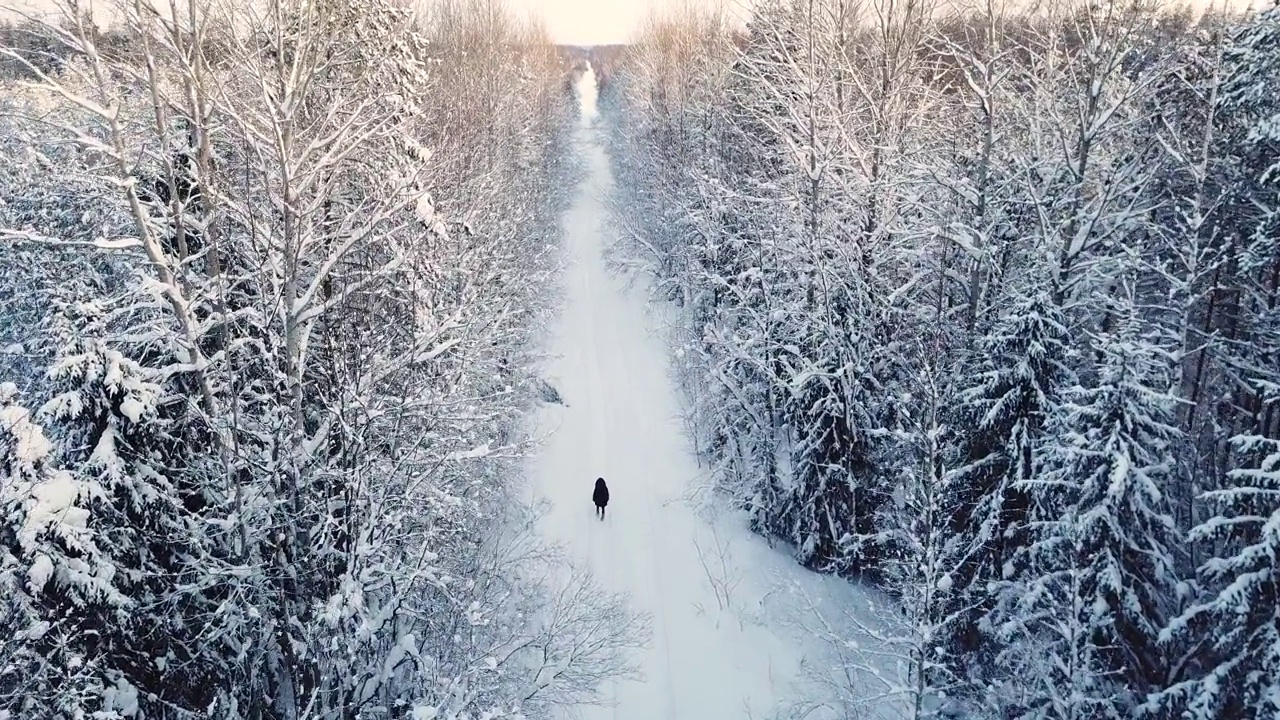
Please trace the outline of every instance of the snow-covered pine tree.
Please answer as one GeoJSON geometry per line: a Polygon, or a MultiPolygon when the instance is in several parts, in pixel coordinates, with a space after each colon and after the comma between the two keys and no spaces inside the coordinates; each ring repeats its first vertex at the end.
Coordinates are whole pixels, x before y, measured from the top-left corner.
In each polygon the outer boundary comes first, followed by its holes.
{"type": "MultiPolygon", "coordinates": [[[[962,390],[959,406],[954,411],[960,458],[946,485],[947,504],[952,508],[951,530],[960,546],[953,578],[956,589],[947,608],[958,617],[950,628],[949,651],[958,657],[993,657],[1000,644],[984,628],[987,614],[995,608],[994,586],[1012,577],[1014,555],[1028,543],[1027,516],[1031,505],[1024,486],[1034,475],[1049,413],[1053,411],[1064,388],[1072,383],[1067,333],[1062,313],[1046,291],[1029,290],[1010,304],[976,348],[978,371],[970,385],[962,390]]],[[[992,664],[964,662],[980,684],[992,664]]]]}
{"type": "Polygon", "coordinates": [[[953,591],[955,540],[950,524],[954,510],[946,506],[954,452],[946,407],[955,384],[944,353],[919,347],[908,357],[921,365],[901,389],[910,392],[897,427],[888,435],[896,453],[888,494],[874,516],[877,533],[876,584],[890,596],[891,609],[876,608],[880,601],[849,613],[838,623],[819,622],[809,630],[829,647],[835,671],[820,665],[809,669],[809,674],[823,689],[786,707],[786,718],[808,718],[818,706],[832,710],[840,717],[873,716],[906,720],[965,717],[972,706],[961,694],[961,679],[953,671],[960,666],[948,650],[946,628],[956,619],[948,610],[953,591]]]}
{"type": "Polygon", "coordinates": [[[1186,677],[1152,699],[1153,706],[1170,707],[1187,718],[1210,720],[1273,718],[1280,714],[1280,599],[1280,405],[1280,212],[1280,129],[1275,122],[1280,103],[1280,7],[1273,7],[1242,26],[1228,42],[1224,54],[1225,74],[1219,108],[1235,147],[1226,148],[1234,155],[1235,191],[1230,207],[1238,252],[1232,259],[1237,284],[1228,313],[1232,341],[1225,343],[1221,353],[1226,377],[1215,421],[1231,431],[1226,474],[1200,496],[1204,516],[1189,537],[1209,557],[1198,567],[1200,595],[1168,627],[1161,639],[1196,652],[1186,677]]]}
{"type": "Polygon", "coordinates": [[[85,657],[93,660],[104,691],[104,710],[132,695],[140,712],[155,714],[165,711],[199,712],[209,707],[231,671],[222,656],[207,651],[207,644],[221,641],[217,607],[229,592],[227,565],[212,552],[217,545],[208,531],[213,528],[204,515],[215,495],[206,491],[217,472],[195,449],[209,444],[201,420],[191,417],[180,381],[165,381],[163,374],[131,359],[122,349],[145,357],[164,350],[118,343],[115,349],[100,337],[110,330],[104,321],[126,313],[102,303],[79,303],[65,309],[59,323],[64,344],[49,371],[53,395],[38,411],[55,438],[57,464],[85,490],[75,502],[85,514],[85,528],[98,549],[99,577],[113,588],[109,595],[72,569],[59,569],[41,591],[41,607],[49,621],[72,620],[85,657]]]}
{"type": "MultiPolygon", "coordinates": [[[[220,687],[224,657],[207,649],[221,646],[220,630],[230,613],[214,620],[206,603],[227,573],[211,572],[209,535],[217,534],[199,513],[216,503],[217,492],[206,495],[208,432],[191,432],[203,424],[181,396],[193,393],[191,368],[174,359],[183,343],[153,307],[163,294],[150,274],[135,275],[129,263],[142,258],[128,206],[117,185],[101,182],[103,156],[53,137],[48,128],[86,123],[85,113],[54,101],[46,126],[14,122],[4,141],[25,140],[13,168],[29,171],[4,185],[0,226],[35,229],[33,234],[13,233],[8,257],[23,258],[20,315],[0,311],[8,321],[23,320],[24,364],[13,377],[30,389],[48,440],[47,465],[54,467],[67,517],[80,518],[78,536],[71,539],[32,523],[25,535],[31,542],[18,557],[43,563],[50,572],[31,588],[31,612],[51,630],[46,636],[18,635],[17,652],[44,653],[43,672],[30,678],[30,697],[48,699],[40,706],[49,712],[73,712],[68,703],[93,712],[133,707],[148,711],[206,708],[220,687]]],[[[162,202],[146,237],[171,258],[189,259],[163,220],[167,209],[162,202]]],[[[58,77],[69,94],[83,91],[84,56],[58,77]]],[[[19,102],[40,102],[45,87],[31,86],[19,102]]],[[[72,48],[76,40],[67,30],[46,30],[72,48]]],[[[18,512],[5,518],[13,527],[34,521],[18,512]]],[[[185,305],[190,313],[208,307],[199,302],[185,305]]],[[[130,116],[138,109],[126,103],[119,111],[130,116]]],[[[155,187],[139,176],[135,187],[155,187]]]]}
{"type": "Polygon", "coordinates": [[[1280,441],[1262,436],[1236,436],[1235,445],[1242,465],[1229,473],[1227,486],[1202,496],[1214,516],[1192,530],[1191,540],[1210,543],[1224,550],[1199,568],[1209,594],[1173,621],[1163,635],[1163,640],[1183,639],[1201,647],[1205,668],[1204,674],[1176,684],[1153,699],[1153,705],[1180,709],[1183,717],[1207,720],[1274,718],[1280,713],[1280,622],[1275,615],[1280,589],[1280,468],[1280,441]]]}
{"type": "Polygon", "coordinates": [[[857,395],[868,388],[859,387],[858,375],[867,369],[844,355],[838,342],[823,343],[817,350],[822,357],[812,365],[798,369],[793,380],[795,386],[784,407],[786,421],[794,434],[790,478],[783,506],[774,509],[787,529],[786,539],[795,545],[802,563],[825,572],[875,575],[881,541],[874,519],[887,498],[872,487],[874,440],[866,434],[873,421],[863,414],[857,395]]]}
{"type": "Polygon", "coordinates": [[[1028,662],[1027,671],[1008,665],[1013,678],[1025,678],[1018,714],[1024,717],[1071,719],[1132,717],[1149,692],[1162,687],[1167,662],[1157,642],[1176,584],[1172,551],[1177,539],[1164,488],[1174,464],[1174,398],[1168,393],[1171,365],[1165,342],[1138,314],[1131,287],[1115,302],[1113,331],[1095,336],[1098,365],[1086,385],[1070,388],[1054,411],[1032,475],[1016,484],[1030,498],[1029,545],[1018,555],[1015,579],[1007,585],[999,616],[1002,635],[1013,645],[1005,660],[1028,653],[1014,662],[1028,662]]]}
{"type": "MultiPolygon", "coordinates": [[[[74,570],[93,572],[101,567],[99,551],[86,525],[85,511],[77,505],[88,491],[69,473],[57,470],[51,457],[54,447],[31,410],[24,406],[17,387],[11,383],[0,383],[0,515],[7,520],[0,528],[0,628],[6,640],[0,644],[0,708],[32,718],[54,718],[99,706],[101,677],[95,677],[97,663],[84,655],[80,629],[72,619],[51,616],[42,606],[46,588],[60,570],[68,580],[74,570]]],[[[109,602],[118,598],[108,584],[97,596],[109,602]]]]}
{"type": "Polygon", "coordinates": [[[210,559],[206,524],[198,512],[209,504],[197,480],[201,475],[200,457],[187,451],[204,443],[191,432],[186,407],[158,382],[159,376],[106,345],[97,335],[106,330],[104,318],[138,315],[96,302],[68,303],[58,324],[63,345],[50,370],[52,396],[39,411],[50,435],[25,420],[25,442],[9,449],[17,470],[25,462],[27,481],[9,489],[9,503],[19,502],[9,527],[16,528],[16,543],[5,548],[27,572],[28,609],[38,626],[56,631],[43,636],[15,627],[26,653],[44,653],[45,683],[69,673],[77,682],[60,690],[39,682],[34,695],[55,692],[44,712],[199,712],[209,707],[229,671],[220,654],[207,651],[219,642],[218,597],[226,597],[218,562],[210,559]]]}

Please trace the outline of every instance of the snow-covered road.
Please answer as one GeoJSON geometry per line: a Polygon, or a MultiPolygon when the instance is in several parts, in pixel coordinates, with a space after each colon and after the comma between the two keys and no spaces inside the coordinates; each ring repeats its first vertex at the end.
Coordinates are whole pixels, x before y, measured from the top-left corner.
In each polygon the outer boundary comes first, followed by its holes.
{"type": "MultiPolygon", "coordinates": [[[[550,435],[530,465],[535,491],[551,505],[541,530],[588,567],[606,589],[624,594],[636,609],[651,616],[652,640],[636,659],[644,678],[618,681],[604,690],[609,706],[570,709],[567,716],[632,720],[723,720],[766,717],[786,697],[804,654],[819,662],[820,644],[777,616],[776,607],[803,604],[793,597],[781,603],[778,588],[792,588],[822,604],[841,604],[855,590],[842,581],[806,573],[781,551],[773,550],[730,516],[713,521],[696,512],[684,498],[700,472],[685,438],[676,391],[667,374],[667,352],[648,315],[643,287],[628,288],[605,267],[602,252],[610,241],[605,215],[612,182],[607,158],[594,129],[584,126],[578,136],[589,174],[564,219],[566,251],[565,304],[549,342],[553,359],[545,371],[568,405],[550,405],[538,414],[538,432],[550,435]],[[593,482],[597,476],[606,477],[612,496],[605,521],[596,519],[591,501],[593,482]]],[[[588,73],[582,83],[586,116],[594,116],[594,76],[588,73]]]]}

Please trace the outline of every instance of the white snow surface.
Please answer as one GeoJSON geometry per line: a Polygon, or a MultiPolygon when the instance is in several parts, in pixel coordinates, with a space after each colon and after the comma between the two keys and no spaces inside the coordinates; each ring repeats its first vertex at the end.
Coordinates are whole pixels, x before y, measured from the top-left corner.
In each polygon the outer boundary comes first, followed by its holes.
{"type": "MultiPolygon", "coordinates": [[[[12,435],[14,461],[19,465],[32,465],[44,459],[53,448],[44,435],[41,427],[31,421],[29,411],[19,406],[0,407],[0,428],[12,435]]],[[[6,383],[7,388],[0,388],[0,393],[9,393],[9,396],[16,396],[16,390],[10,390],[12,383],[6,383]]]]}
{"type": "MultiPolygon", "coordinates": [[[[622,593],[652,621],[652,642],[635,656],[642,678],[616,680],[603,689],[605,705],[564,708],[564,717],[624,720],[726,720],[770,717],[780,704],[811,696],[816,688],[795,686],[802,661],[836,673],[830,653],[834,638],[819,639],[826,629],[837,629],[845,613],[868,606],[865,592],[845,581],[804,571],[783,548],[775,549],[749,531],[741,517],[732,512],[710,513],[689,501],[700,481],[700,470],[687,441],[676,388],[668,377],[668,351],[647,304],[643,280],[630,285],[607,270],[602,253],[611,240],[606,219],[613,179],[597,132],[585,123],[576,131],[589,175],[563,220],[566,259],[563,311],[549,339],[551,360],[545,370],[567,405],[547,404],[536,416],[537,433],[548,436],[529,465],[535,493],[550,504],[540,531],[589,568],[606,590],[622,593]],[[602,476],[608,481],[610,499],[605,520],[596,519],[591,499],[594,480],[602,476]]],[[[589,72],[579,85],[584,108],[594,113],[595,77],[589,72]]],[[[836,715],[819,710],[806,717],[818,720],[836,715]]]]}
{"type": "Polygon", "coordinates": [[[584,128],[593,126],[598,116],[597,99],[598,88],[597,83],[597,77],[592,68],[589,64],[587,69],[578,80],[576,89],[579,102],[581,123],[584,128]]]}

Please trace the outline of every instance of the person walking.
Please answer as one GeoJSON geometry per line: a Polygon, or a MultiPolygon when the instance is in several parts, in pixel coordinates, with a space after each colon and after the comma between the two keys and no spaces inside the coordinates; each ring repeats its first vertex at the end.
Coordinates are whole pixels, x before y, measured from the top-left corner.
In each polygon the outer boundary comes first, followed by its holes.
{"type": "Polygon", "coordinates": [[[602,522],[605,514],[605,508],[609,499],[609,493],[608,488],[603,478],[597,478],[592,496],[592,499],[596,507],[597,514],[602,522]]]}

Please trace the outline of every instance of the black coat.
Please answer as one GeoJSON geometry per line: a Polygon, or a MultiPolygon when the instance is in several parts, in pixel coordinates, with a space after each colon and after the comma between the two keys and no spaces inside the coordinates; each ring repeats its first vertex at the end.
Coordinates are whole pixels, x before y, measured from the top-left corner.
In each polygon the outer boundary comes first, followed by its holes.
{"type": "Polygon", "coordinates": [[[592,497],[593,502],[596,506],[603,507],[607,505],[609,498],[609,492],[607,486],[602,478],[596,481],[592,497]]]}

